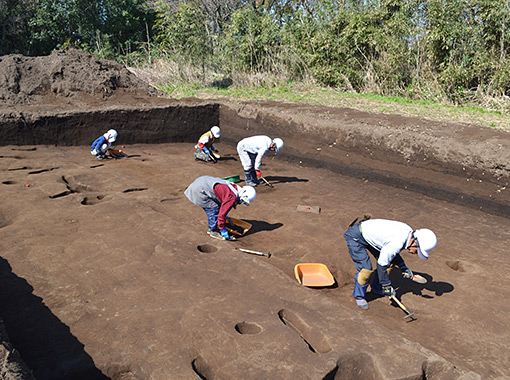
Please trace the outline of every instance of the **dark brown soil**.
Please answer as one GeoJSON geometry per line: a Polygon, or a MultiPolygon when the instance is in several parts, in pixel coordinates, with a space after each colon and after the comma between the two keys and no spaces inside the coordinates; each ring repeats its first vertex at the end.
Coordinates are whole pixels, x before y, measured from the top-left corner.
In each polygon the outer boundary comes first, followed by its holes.
{"type": "MultiPolygon", "coordinates": [[[[0,57],[0,141],[0,196],[0,315],[8,335],[1,358],[9,357],[13,346],[38,379],[407,379],[510,379],[508,364],[510,271],[507,255],[510,238],[510,134],[471,125],[447,124],[396,116],[303,105],[257,102],[240,104],[189,99],[177,101],[156,96],[149,87],[119,65],[94,59],[85,53],[72,51],[34,58],[15,56],[0,57]],[[415,228],[426,227],[435,230],[440,242],[427,263],[404,253],[408,266],[429,281],[423,286],[392,275],[398,297],[417,319],[404,319],[405,312],[383,298],[369,297],[370,310],[359,310],[351,295],[355,270],[342,237],[350,221],[366,212],[378,217],[404,221],[415,228]],[[251,222],[254,227],[236,242],[217,241],[208,237],[205,213],[187,200],[182,191],[199,175],[243,175],[234,144],[244,136],[264,134],[285,139],[285,147],[276,155],[266,154],[261,172],[275,187],[259,186],[252,207],[240,206],[230,215],[251,222]],[[216,123],[223,129],[218,147],[223,158],[215,165],[193,161],[193,146],[201,133],[216,123]],[[325,263],[336,279],[334,287],[305,288],[294,277],[294,265],[308,262],[325,263]],[[126,158],[97,161],[89,153],[89,144],[113,125],[120,132],[115,147],[125,146],[126,158]],[[237,247],[272,253],[270,258],[242,253],[237,247]]],[[[12,379],[29,379],[28,374],[9,372],[12,379]]]]}

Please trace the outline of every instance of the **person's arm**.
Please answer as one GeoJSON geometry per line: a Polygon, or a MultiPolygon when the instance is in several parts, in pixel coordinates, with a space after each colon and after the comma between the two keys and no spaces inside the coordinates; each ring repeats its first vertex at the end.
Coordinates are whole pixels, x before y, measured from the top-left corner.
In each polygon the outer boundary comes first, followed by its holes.
{"type": "Polygon", "coordinates": [[[98,152],[101,150],[101,146],[106,142],[106,138],[105,140],[104,136],[100,136],[100,137],[96,139],[93,143],[91,147],[91,152],[94,151],[98,152]]]}
{"type": "Polygon", "coordinates": [[[217,197],[221,202],[217,223],[218,229],[222,230],[225,229],[227,216],[231,209],[235,206],[237,201],[237,197],[229,187],[228,185],[222,184],[216,184],[214,188],[214,192],[217,197]]]}
{"type": "Polygon", "coordinates": [[[385,244],[381,249],[379,257],[377,261],[377,273],[379,278],[379,282],[382,287],[385,296],[389,296],[394,293],[391,283],[390,277],[388,271],[389,266],[399,253],[402,248],[402,243],[397,241],[385,244]]]}
{"type": "Polygon", "coordinates": [[[394,259],[393,258],[392,264],[396,265],[400,270],[404,278],[412,279],[414,274],[413,273],[406,265],[403,259],[400,254],[397,254],[394,259]]]}
{"type": "Polygon", "coordinates": [[[198,145],[200,149],[201,149],[207,154],[211,154],[211,152],[207,145],[211,146],[212,142],[211,143],[211,138],[209,135],[209,131],[208,133],[204,133],[200,138],[197,145],[198,145]]]}
{"type": "Polygon", "coordinates": [[[256,171],[260,171],[261,164],[262,160],[262,158],[267,151],[269,149],[262,149],[257,152],[257,156],[255,160],[254,167],[254,168],[256,171]]]}
{"type": "Polygon", "coordinates": [[[91,151],[95,150],[95,149],[97,150],[101,145],[101,139],[102,135],[99,139],[98,137],[96,140],[95,139],[91,146],[91,151]]]}

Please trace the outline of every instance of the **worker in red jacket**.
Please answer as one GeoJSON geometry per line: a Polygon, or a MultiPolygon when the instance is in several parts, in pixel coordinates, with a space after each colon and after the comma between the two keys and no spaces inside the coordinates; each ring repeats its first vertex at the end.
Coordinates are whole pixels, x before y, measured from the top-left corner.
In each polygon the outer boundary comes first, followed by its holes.
{"type": "Polygon", "coordinates": [[[229,181],[209,176],[201,176],[188,186],[184,193],[191,202],[198,206],[203,208],[207,216],[209,228],[207,232],[211,237],[221,240],[236,240],[233,236],[229,236],[226,226],[226,222],[228,213],[239,204],[243,204],[250,205],[250,202],[254,200],[256,196],[256,192],[254,188],[250,186],[243,187],[236,185],[229,181]]]}

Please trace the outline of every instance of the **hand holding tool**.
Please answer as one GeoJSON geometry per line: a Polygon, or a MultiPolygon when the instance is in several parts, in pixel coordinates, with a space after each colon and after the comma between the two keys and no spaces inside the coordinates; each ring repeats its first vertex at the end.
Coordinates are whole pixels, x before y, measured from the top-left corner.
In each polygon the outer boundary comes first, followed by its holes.
{"type": "Polygon", "coordinates": [[[407,279],[412,279],[413,277],[413,273],[410,269],[406,267],[402,267],[401,269],[403,277],[407,279]]]}
{"type": "Polygon", "coordinates": [[[225,229],[221,229],[220,232],[222,237],[228,240],[229,239],[229,235],[227,230],[224,228],[225,229]]]}
{"type": "Polygon", "coordinates": [[[382,287],[383,293],[383,295],[390,298],[395,295],[395,290],[393,289],[391,285],[387,285],[382,287]]]}
{"type": "Polygon", "coordinates": [[[208,155],[214,163],[217,163],[218,160],[217,159],[213,154],[209,153],[208,155]]]}

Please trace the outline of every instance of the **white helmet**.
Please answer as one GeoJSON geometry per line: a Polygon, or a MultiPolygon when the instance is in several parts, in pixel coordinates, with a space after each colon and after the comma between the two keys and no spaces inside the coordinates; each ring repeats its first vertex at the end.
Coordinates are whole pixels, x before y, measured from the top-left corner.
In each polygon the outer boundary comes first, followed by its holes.
{"type": "Polygon", "coordinates": [[[437,243],[437,238],[433,231],[426,229],[419,229],[414,232],[414,236],[417,240],[418,249],[417,250],[419,257],[424,260],[427,260],[429,256],[429,251],[436,247],[437,243]]]}
{"type": "Polygon", "coordinates": [[[118,134],[116,130],[112,129],[108,130],[103,136],[109,141],[107,142],[111,143],[115,142],[116,139],[118,134]]]}
{"type": "Polygon", "coordinates": [[[217,126],[213,126],[210,131],[211,131],[211,132],[215,138],[219,138],[220,136],[220,128],[217,126]]]}
{"type": "Polygon", "coordinates": [[[241,203],[248,205],[255,199],[256,195],[256,191],[254,187],[250,186],[245,186],[240,188],[239,192],[238,192],[241,203]]]}
{"type": "Polygon", "coordinates": [[[279,138],[276,138],[272,140],[275,145],[275,152],[277,152],[282,148],[284,144],[283,140],[279,138]]]}

